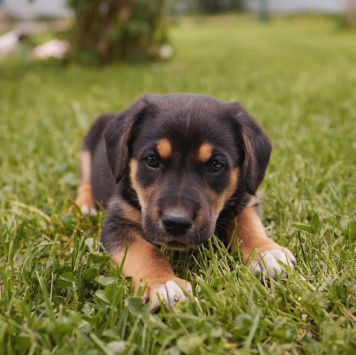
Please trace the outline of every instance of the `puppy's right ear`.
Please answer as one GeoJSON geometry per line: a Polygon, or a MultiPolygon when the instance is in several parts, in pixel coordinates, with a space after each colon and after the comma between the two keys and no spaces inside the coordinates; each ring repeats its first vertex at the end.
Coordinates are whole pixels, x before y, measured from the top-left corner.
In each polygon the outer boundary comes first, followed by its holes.
{"type": "Polygon", "coordinates": [[[129,159],[129,142],[132,135],[133,129],[138,120],[143,117],[147,106],[147,100],[143,97],[135,103],[128,109],[110,121],[105,131],[105,140],[106,152],[110,168],[117,184],[121,179],[126,171],[129,159]]]}
{"type": "Polygon", "coordinates": [[[242,172],[241,181],[249,194],[255,195],[257,189],[263,180],[270,158],[272,147],[269,137],[267,135],[258,124],[239,103],[228,103],[229,106],[232,111],[232,116],[234,119],[234,123],[237,124],[235,131],[238,133],[237,141],[241,143],[238,146],[242,145],[244,155],[244,159],[242,167],[242,172]]]}

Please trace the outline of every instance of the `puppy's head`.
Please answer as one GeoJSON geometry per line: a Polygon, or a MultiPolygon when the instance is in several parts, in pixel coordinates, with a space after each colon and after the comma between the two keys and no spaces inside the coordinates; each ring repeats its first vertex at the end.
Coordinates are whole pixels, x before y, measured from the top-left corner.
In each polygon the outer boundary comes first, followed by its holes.
{"type": "Polygon", "coordinates": [[[258,125],[238,103],[225,103],[207,96],[179,94],[160,96],[145,96],[137,102],[120,117],[109,124],[105,136],[109,165],[118,183],[126,173],[129,177],[131,185],[137,195],[142,210],[142,221],[145,238],[152,243],[164,245],[169,248],[183,249],[204,243],[213,234],[218,216],[228,201],[239,191],[254,194],[265,174],[271,151],[271,143],[258,125]]]}

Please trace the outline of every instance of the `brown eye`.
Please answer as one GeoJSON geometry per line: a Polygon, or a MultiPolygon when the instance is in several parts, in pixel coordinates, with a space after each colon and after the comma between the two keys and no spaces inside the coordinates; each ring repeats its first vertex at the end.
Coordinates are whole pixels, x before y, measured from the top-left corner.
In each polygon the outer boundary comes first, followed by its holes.
{"type": "Polygon", "coordinates": [[[159,157],[157,155],[153,154],[151,155],[146,158],[145,159],[146,164],[150,167],[153,168],[158,168],[159,166],[159,157]]]}
{"type": "Polygon", "coordinates": [[[209,166],[209,170],[211,173],[215,173],[219,172],[223,169],[224,165],[223,163],[218,160],[215,159],[211,161],[209,166]]]}

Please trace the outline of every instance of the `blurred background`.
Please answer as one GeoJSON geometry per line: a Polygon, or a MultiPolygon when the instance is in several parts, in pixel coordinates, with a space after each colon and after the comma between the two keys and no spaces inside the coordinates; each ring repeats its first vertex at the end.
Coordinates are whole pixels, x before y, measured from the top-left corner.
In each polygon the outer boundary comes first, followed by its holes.
{"type": "Polygon", "coordinates": [[[356,28],[356,0],[294,0],[290,1],[278,0],[125,0],[118,1],[114,0],[0,0],[0,57],[17,56],[25,56],[39,59],[56,58],[62,59],[67,58],[86,64],[104,64],[120,61],[140,61],[159,57],[166,59],[174,53],[169,40],[169,28],[172,24],[185,16],[191,16],[236,13],[267,22],[282,16],[293,16],[309,14],[321,14],[333,17],[340,28],[356,28]],[[52,33],[48,36],[38,36],[44,33],[52,33]],[[26,43],[20,51],[21,43],[26,43]],[[29,56],[28,49],[32,51],[29,56]]]}

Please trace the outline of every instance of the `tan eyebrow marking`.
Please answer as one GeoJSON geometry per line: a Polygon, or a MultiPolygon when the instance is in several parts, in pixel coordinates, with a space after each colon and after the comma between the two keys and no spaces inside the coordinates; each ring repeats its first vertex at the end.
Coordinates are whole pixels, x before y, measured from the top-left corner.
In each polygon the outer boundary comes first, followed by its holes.
{"type": "Polygon", "coordinates": [[[213,151],[213,147],[211,144],[207,143],[203,143],[199,148],[198,153],[198,159],[202,162],[204,163],[211,159],[213,151]]]}
{"type": "Polygon", "coordinates": [[[157,143],[157,150],[159,154],[162,159],[166,159],[170,157],[172,153],[172,147],[170,141],[166,138],[162,138],[164,139],[160,139],[157,143]]]}

